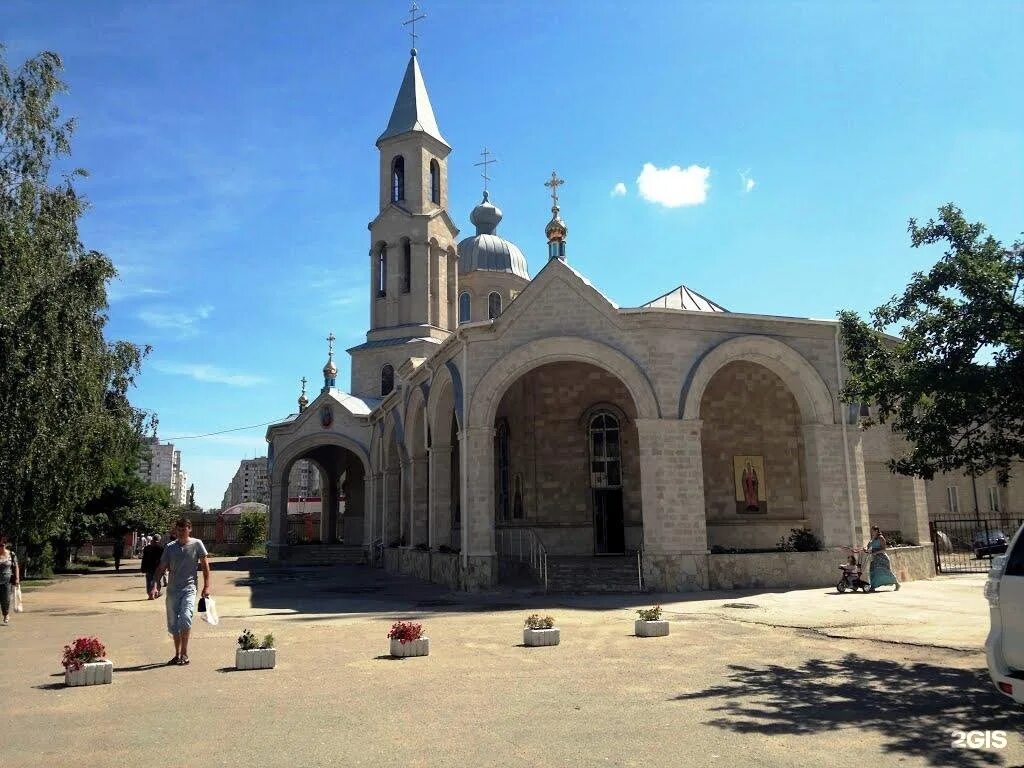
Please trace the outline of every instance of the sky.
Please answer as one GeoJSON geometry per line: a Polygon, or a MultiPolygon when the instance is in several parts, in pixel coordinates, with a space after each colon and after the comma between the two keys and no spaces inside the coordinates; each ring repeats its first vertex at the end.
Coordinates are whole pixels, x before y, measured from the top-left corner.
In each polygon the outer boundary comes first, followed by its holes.
{"type": "MultiPolygon", "coordinates": [[[[486,146],[498,160],[489,171],[491,198],[505,213],[498,233],[522,247],[533,275],[544,265],[550,198],[543,184],[554,168],[563,179],[560,210],[569,228],[568,261],[620,306],[638,306],[683,283],[732,311],[831,319],[844,307],[867,314],[941,257],[941,249],[910,249],[907,219],[926,220],[950,200],[1006,243],[1020,237],[1024,206],[1023,4],[1019,2],[672,2],[423,0],[416,47],[438,124],[449,145],[450,212],[465,237],[473,233],[468,214],[481,197],[480,152],[486,146]]],[[[0,6],[0,38],[11,66],[45,49],[61,53],[70,90],[59,106],[77,121],[71,164],[92,174],[78,186],[93,206],[81,224],[82,241],[112,258],[120,275],[110,287],[108,337],[152,346],[132,402],[159,415],[159,437],[175,442],[202,507],[217,507],[240,459],[266,454],[264,425],[199,439],[194,436],[279,420],[294,412],[302,375],[319,391],[330,331],[342,350],[364,341],[368,323],[368,223],[377,213],[378,153],[373,143],[386,126],[409,56],[407,1],[350,2],[150,2],[5,0],[0,6]]],[[[341,354],[339,385],[349,384],[349,358],[341,354]]]]}

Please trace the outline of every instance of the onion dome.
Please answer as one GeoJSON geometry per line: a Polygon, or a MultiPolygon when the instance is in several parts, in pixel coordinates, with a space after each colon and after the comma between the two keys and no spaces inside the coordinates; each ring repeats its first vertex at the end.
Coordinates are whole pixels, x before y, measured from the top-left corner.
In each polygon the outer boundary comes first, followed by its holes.
{"type": "Polygon", "coordinates": [[[489,201],[489,194],[485,190],[481,203],[473,209],[469,218],[476,228],[476,234],[458,243],[459,271],[461,275],[478,270],[508,272],[529,280],[526,258],[521,250],[513,243],[496,235],[496,229],[502,218],[502,211],[489,201]]]}

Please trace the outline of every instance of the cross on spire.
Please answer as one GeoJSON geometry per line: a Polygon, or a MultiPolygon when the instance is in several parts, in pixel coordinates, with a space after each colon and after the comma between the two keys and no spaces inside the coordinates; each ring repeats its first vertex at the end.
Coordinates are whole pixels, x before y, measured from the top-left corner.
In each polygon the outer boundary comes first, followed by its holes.
{"type": "Polygon", "coordinates": [[[301,394],[305,396],[307,380],[305,376],[303,376],[300,381],[302,386],[301,394]]]}
{"type": "Polygon", "coordinates": [[[410,18],[403,22],[403,26],[410,26],[410,35],[412,43],[412,54],[416,55],[416,38],[418,37],[415,31],[415,26],[416,22],[426,18],[426,14],[416,14],[420,11],[420,7],[414,1],[410,3],[409,14],[410,18]]]}
{"type": "Polygon", "coordinates": [[[482,158],[481,162],[475,163],[474,167],[483,166],[482,176],[484,181],[484,191],[487,192],[488,187],[488,183],[490,179],[488,175],[488,165],[499,161],[496,159],[490,159],[494,157],[485,146],[481,153],[482,158]]]}
{"type": "Polygon", "coordinates": [[[336,338],[332,331],[327,338],[328,343],[329,347],[329,358],[333,358],[333,349],[336,338]]]}
{"type": "Polygon", "coordinates": [[[558,178],[556,171],[552,170],[551,179],[543,184],[545,186],[551,189],[551,195],[553,202],[553,208],[558,209],[558,187],[564,184],[566,180],[558,178]]]}

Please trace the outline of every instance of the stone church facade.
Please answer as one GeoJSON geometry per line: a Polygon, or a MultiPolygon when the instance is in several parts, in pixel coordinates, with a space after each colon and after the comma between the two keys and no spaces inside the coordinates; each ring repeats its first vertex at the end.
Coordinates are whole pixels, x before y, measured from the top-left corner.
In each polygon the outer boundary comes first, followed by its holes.
{"type": "Polygon", "coordinates": [[[339,390],[332,346],[320,394],[289,419],[268,429],[271,496],[270,557],[292,559],[302,545],[290,544],[287,508],[289,470],[300,459],[320,468],[325,509],[337,509],[344,498],[344,515],[326,515],[320,540],[360,548],[387,567],[469,590],[502,584],[506,563],[528,552],[596,565],[618,559],[632,567],[644,589],[693,590],[711,587],[716,552],[771,549],[794,528],[810,528],[827,549],[864,543],[876,504],[886,508],[886,529],[900,529],[904,540],[924,545],[929,540],[926,492],[922,480],[893,476],[869,482],[869,468],[880,466],[896,448],[888,431],[860,431],[850,407],[837,399],[845,374],[836,322],[732,313],[683,285],[639,307],[619,308],[568,263],[568,229],[555,202],[547,229],[548,261],[531,279],[521,250],[496,234],[502,213],[486,195],[470,216],[477,234],[461,239],[448,209],[447,144],[439,129],[414,50],[387,127],[376,143],[380,153],[379,213],[369,224],[369,329],[365,343],[352,348],[351,394],[339,390]]]}

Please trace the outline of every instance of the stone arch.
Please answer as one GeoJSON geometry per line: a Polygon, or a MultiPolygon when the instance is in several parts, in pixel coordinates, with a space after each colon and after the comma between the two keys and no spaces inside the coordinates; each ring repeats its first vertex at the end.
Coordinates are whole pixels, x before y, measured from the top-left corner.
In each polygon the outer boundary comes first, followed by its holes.
{"type": "Polygon", "coordinates": [[[274,467],[272,473],[272,483],[277,488],[282,480],[287,480],[286,471],[290,466],[304,454],[320,446],[335,446],[349,450],[359,458],[367,475],[371,472],[369,449],[363,443],[344,435],[336,433],[324,433],[301,437],[291,442],[279,451],[275,451],[274,467]]]}
{"type": "Polygon", "coordinates": [[[815,368],[798,352],[791,347],[771,337],[747,335],[730,339],[719,344],[704,354],[690,371],[681,391],[679,416],[686,421],[699,419],[701,401],[705,390],[715,373],[730,362],[747,361],[761,365],[776,374],[788,388],[798,403],[803,424],[835,424],[835,410],[832,396],[827,385],[815,368]]]}
{"type": "Polygon", "coordinates": [[[527,343],[504,356],[490,367],[475,387],[469,409],[469,423],[475,425],[489,425],[493,424],[500,401],[510,385],[532,369],[555,362],[581,362],[596,366],[617,377],[626,387],[632,397],[639,419],[655,419],[660,417],[660,408],[651,382],[637,363],[621,352],[605,344],[578,337],[550,337],[527,343]]]}

